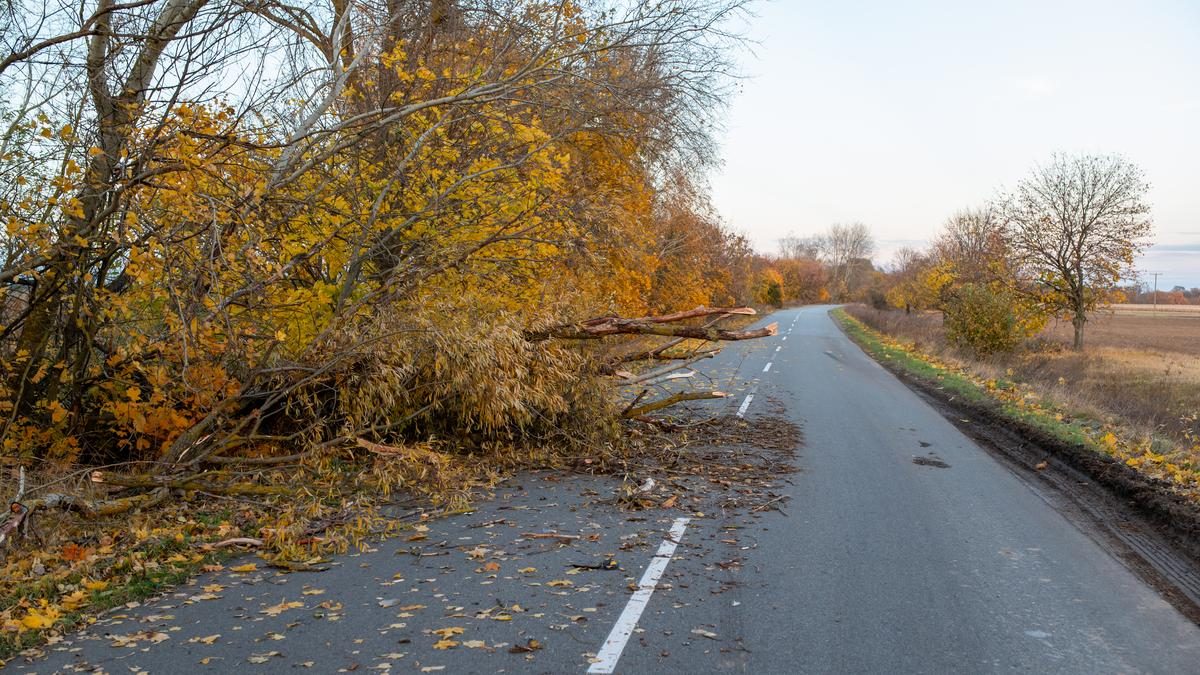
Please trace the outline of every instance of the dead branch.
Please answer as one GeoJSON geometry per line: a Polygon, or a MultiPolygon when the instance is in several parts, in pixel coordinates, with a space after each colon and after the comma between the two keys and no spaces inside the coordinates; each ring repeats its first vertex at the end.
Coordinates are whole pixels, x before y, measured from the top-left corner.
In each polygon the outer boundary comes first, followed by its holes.
{"type": "MultiPolygon", "coordinates": [[[[721,315],[743,315],[752,316],[757,315],[757,311],[750,307],[720,308],[712,308],[701,306],[694,309],[682,311],[664,315],[638,318],[631,320],[658,323],[668,323],[706,316],[721,315]]],[[[590,320],[592,322],[600,322],[609,317],[602,317],[590,320]]]]}
{"type": "Polygon", "coordinates": [[[581,539],[581,537],[577,535],[572,535],[553,533],[536,533],[527,532],[521,533],[521,537],[532,539],[554,539],[568,541],[572,541],[581,539]]]}
{"type": "MultiPolygon", "coordinates": [[[[685,342],[686,338],[681,337],[670,340],[659,346],[640,351],[627,354],[619,358],[615,363],[626,363],[635,361],[656,359],[661,360],[668,360],[685,359],[694,355],[694,351],[689,351],[681,355],[676,355],[668,352],[673,348],[685,342]]],[[[713,326],[730,316],[729,314],[720,314],[704,324],[705,328],[713,326]]]]}
{"type": "Polygon", "coordinates": [[[622,416],[628,419],[635,419],[644,415],[682,402],[700,400],[723,398],[727,396],[724,392],[714,391],[707,392],[681,392],[626,411],[622,416]]]}
{"type": "Polygon", "coordinates": [[[563,339],[596,339],[621,334],[648,335],[716,341],[738,341],[773,336],[777,331],[777,324],[773,323],[764,328],[751,330],[729,330],[712,327],[699,327],[677,326],[637,319],[607,318],[598,323],[584,323],[563,325],[542,331],[526,332],[526,338],[532,341],[540,341],[552,338],[563,339]]]}
{"type": "MultiPolygon", "coordinates": [[[[551,338],[566,339],[595,339],[618,334],[639,334],[718,341],[742,340],[775,335],[776,324],[763,329],[748,331],[733,331],[714,328],[714,321],[702,326],[670,326],[669,324],[689,319],[717,315],[722,318],[732,315],[757,315],[756,311],[751,307],[723,308],[698,307],[694,309],[658,316],[631,318],[624,318],[612,315],[595,318],[572,324],[563,324],[544,329],[525,332],[525,338],[531,341],[543,341],[551,338]]],[[[657,350],[661,353],[677,342],[657,350]]]]}
{"type": "Polygon", "coordinates": [[[0,528],[0,545],[4,544],[15,530],[21,526],[25,521],[30,510],[28,507],[14,500],[9,507],[10,517],[0,528]]]}
{"type": "Polygon", "coordinates": [[[26,479],[25,469],[22,465],[19,469],[18,489],[10,504],[9,511],[10,515],[8,520],[0,527],[0,547],[4,544],[15,530],[23,526],[27,526],[27,519],[31,508],[21,503],[25,493],[26,479]]]}
{"type": "Polygon", "coordinates": [[[219,542],[198,544],[197,547],[205,551],[209,551],[236,546],[244,546],[257,548],[264,546],[264,541],[256,538],[242,537],[237,537],[224,540],[219,542]]]}
{"type": "Polygon", "coordinates": [[[93,472],[93,482],[102,483],[129,488],[165,488],[173,490],[197,491],[228,495],[275,495],[291,493],[292,489],[286,486],[266,485],[245,482],[237,483],[221,483],[212,481],[223,476],[222,472],[215,472],[176,477],[141,475],[123,475],[93,472]]]}
{"type": "Polygon", "coordinates": [[[622,411],[623,418],[627,412],[631,410],[649,393],[649,389],[642,389],[636,396],[622,411]]]}
{"type": "Polygon", "coordinates": [[[90,518],[102,518],[123,514],[130,511],[151,508],[164,502],[170,495],[168,488],[158,488],[146,493],[94,503],[75,496],[59,494],[47,495],[36,503],[31,503],[31,513],[35,508],[54,508],[73,511],[90,518]]]}

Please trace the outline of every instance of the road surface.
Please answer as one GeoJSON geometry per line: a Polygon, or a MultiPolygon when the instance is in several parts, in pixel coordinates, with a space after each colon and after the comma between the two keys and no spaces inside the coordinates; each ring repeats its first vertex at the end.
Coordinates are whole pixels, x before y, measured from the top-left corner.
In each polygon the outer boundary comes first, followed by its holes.
{"type": "Polygon", "coordinates": [[[786,513],[704,512],[676,509],[623,512],[610,503],[618,485],[613,479],[545,473],[518,476],[471,514],[429,523],[417,541],[387,540],[321,574],[214,573],[157,601],[122,611],[48,649],[47,657],[9,665],[13,671],[46,673],[98,668],[108,672],[364,672],[701,673],[1200,672],[1200,631],[1013,473],[983,451],[848,340],[820,306],[777,312],[778,337],[731,346],[705,370],[719,373],[738,395],[724,405],[751,421],[780,411],[804,430],[795,473],[786,484],[786,513]],[[530,532],[569,533],[579,539],[556,541],[522,536],[530,532]]]}

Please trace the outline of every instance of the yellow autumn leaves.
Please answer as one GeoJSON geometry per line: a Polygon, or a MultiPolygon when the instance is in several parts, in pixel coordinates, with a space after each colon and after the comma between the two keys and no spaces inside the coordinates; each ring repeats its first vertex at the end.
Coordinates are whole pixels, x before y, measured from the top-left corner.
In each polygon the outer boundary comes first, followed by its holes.
{"type": "Polygon", "coordinates": [[[106,581],[92,580],[85,577],[78,582],[76,590],[66,592],[52,604],[50,600],[44,598],[33,601],[24,598],[17,603],[16,610],[23,610],[23,614],[18,611],[17,618],[12,618],[11,613],[0,622],[0,632],[9,632],[22,633],[26,631],[38,631],[52,628],[65,614],[78,611],[86,607],[91,600],[93,594],[107,589],[110,584],[106,581]]]}

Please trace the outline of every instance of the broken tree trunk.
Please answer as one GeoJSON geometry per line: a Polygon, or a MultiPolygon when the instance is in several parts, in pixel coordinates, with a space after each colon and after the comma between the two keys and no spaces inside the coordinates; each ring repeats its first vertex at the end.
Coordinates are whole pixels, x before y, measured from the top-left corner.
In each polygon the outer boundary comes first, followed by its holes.
{"type": "Polygon", "coordinates": [[[751,308],[714,308],[700,307],[695,309],[656,317],[626,318],[614,316],[599,317],[577,323],[560,325],[544,329],[526,332],[525,337],[532,341],[541,341],[553,338],[564,339],[596,339],[619,334],[642,335],[654,335],[677,338],[685,338],[715,341],[736,341],[770,336],[776,334],[778,324],[772,324],[764,328],[752,330],[732,330],[720,329],[713,326],[680,326],[671,324],[693,318],[717,315],[753,315],[757,313],[751,308]]]}
{"type": "MultiPolygon", "coordinates": [[[[716,354],[720,348],[705,351],[689,350],[681,355],[667,352],[688,340],[712,342],[739,341],[772,336],[777,333],[777,324],[773,323],[763,328],[744,330],[731,330],[717,327],[718,323],[732,316],[754,316],[758,313],[751,307],[712,308],[702,306],[694,309],[657,316],[626,318],[612,315],[525,332],[526,339],[537,342],[551,339],[596,340],[615,335],[641,335],[672,338],[658,347],[643,348],[601,365],[600,372],[624,378],[623,385],[657,386],[673,380],[690,378],[696,374],[690,371],[683,373],[678,372],[690,365],[716,354]],[[617,364],[660,359],[680,362],[638,374],[616,369],[617,364]],[[677,325],[680,321],[708,318],[702,325],[677,325]]],[[[654,401],[641,403],[650,389],[644,389],[621,411],[622,418],[646,421],[645,415],[683,402],[722,398],[727,395],[718,391],[687,391],[670,394],[664,391],[664,397],[654,401]]]]}
{"type": "Polygon", "coordinates": [[[532,340],[537,341],[551,338],[568,339],[597,339],[609,336],[623,334],[652,335],[715,341],[738,341],[773,336],[777,331],[777,324],[773,323],[764,328],[751,330],[730,330],[708,327],[675,326],[635,319],[612,318],[596,324],[577,324],[561,326],[527,335],[532,340]]]}
{"type": "Polygon", "coordinates": [[[706,400],[710,399],[725,398],[727,394],[717,391],[704,391],[700,392],[682,392],[636,407],[627,410],[623,413],[623,417],[632,419],[640,417],[648,413],[653,412],[687,401],[706,400]]]}

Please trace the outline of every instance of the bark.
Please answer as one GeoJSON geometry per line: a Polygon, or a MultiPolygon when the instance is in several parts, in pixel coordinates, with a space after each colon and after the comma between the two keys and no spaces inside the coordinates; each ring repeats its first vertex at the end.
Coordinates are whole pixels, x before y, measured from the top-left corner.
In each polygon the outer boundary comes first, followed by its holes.
{"type": "Polygon", "coordinates": [[[619,318],[592,325],[579,324],[568,326],[560,326],[546,331],[527,334],[528,338],[534,341],[544,340],[549,338],[568,339],[597,339],[613,335],[628,334],[653,335],[715,341],[738,341],[772,336],[777,333],[777,324],[773,323],[765,328],[750,330],[730,330],[714,328],[676,326],[619,318]]]}
{"type": "MultiPolygon", "coordinates": [[[[641,318],[637,320],[659,323],[669,323],[694,318],[717,315],[742,315],[753,316],[757,314],[756,310],[750,307],[722,308],[711,308],[702,306],[691,310],[687,310],[659,316],[641,318]]],[[[610,317],[602,317],[590,321],[601,321],[610,317]]]]}
{"type": "MultiPolygon", "coordinates": [[[[546,329],[526,332],[525,337],[531,341],[543,341],[551,338],[564,339],[597,339],[613,335],[626,334],[654,335],[678,338],[686,338],[713,341],[737,341],[771,336],[777,333],[777,324],[773,323],[764,328],[751,330],[729,330],[711,327],[668,325],[672,321],[690,317],[669,318],[677,315],[669,315],[665,317],[627,318],[615,317],[602,317],[575,324],[561,325],[546,329]]],[[[712,310],[702,314],[694,314],[690,316],[702,316],[713,313],[729,313],[722,310],[712,310]]]]}
{"type": "Polygon", "coordinates": [[[209,472],[211,473],[176,477],[141,475],[112,475],[105,473],[93,479],[96,482],[130,488],[163,488],[220,494],[253,495],[273,495],[286,494],[292,490],[286,486],[266,485],[245,482],[239,483],[225,483],[214,480],[223,477],[223,472],[209,472]]]}
{"type": "MultiPolygon", "coordinates": [[[[753,331],[731,331],[712,328],[715,321],[700,327],[673,327],[664,325],[690,319],[719,315],[719,319],[731,315],[756,315],[756,311],[749,307],[723,308],[711,308],[702,306],[694,309],[664,315],[633,318],[624,318],[613,315],[599,317],[572,324],[564,324],[544,329],[525,332],[525,338],[531,341],[543,341],[551,338],[568,339],[593,339],[619,334],[644,334],[718,341],[723,340],[740,340],[773,335],[777,324],[753,331]]],[[[675,341],[651,353],[657,353],[679,341],[675,341]]]]}
{"type": "Polygon", "coordinates": [[[687,401],[706,400],[727,397],[726,393],[714,391],[706,392],[681,392],[653,402],[625,411],[623,418],[637,418],[648,413],[653,412],[687,401]]]}
{"type": "Polygon", "coordinates": [[[18,529],[28,532],[34,514],[39,510],[54,509],[70,511],[88,519],[96,519],[120,515],[136,509],[152,507],[164,501],[169,496],[169,491],[161,488],[148,493],[111,500],[94,502],[77,496],[57,493],[50,493],[23,503],[13,502],[10,507],[10,517],[0,528],[0,545],[4,545],[18,529]]]}

